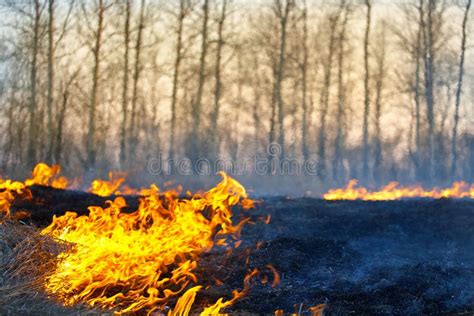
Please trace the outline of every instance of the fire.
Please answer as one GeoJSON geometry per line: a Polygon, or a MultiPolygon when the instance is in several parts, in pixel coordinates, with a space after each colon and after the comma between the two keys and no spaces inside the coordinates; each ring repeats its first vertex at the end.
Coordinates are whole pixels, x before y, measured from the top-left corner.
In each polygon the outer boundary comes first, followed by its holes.
{"type": "MultiPolygon", "coordinates": [[[[139,208],[135,212],[127,214],[121,211],[127,204],[121,196],[110,202],[106,208],[90,207],[88,216],[79,216],[73,212],[69,212],[62,216],[53,218],[52,224],[41,233],[75,245],[72,249],[61,254],[56,268],[47,278],[45,286],[47,292],[69,306],[83,301],[91,306],[112,309],[117,312],[124,313],[143,311],[151,312],[157,310],[163,311],[167,305],[178,299],[173,314],[184,315],[188,313],[200,288],[199,282],[194,272],[198,264],[199,256],[216,245],[225,245],[228,238],[238,236],[245,220],[233,225],[231,207],[238,204],[245,206],[251,205],[243,186],[225,174],[220,175],[224,178],[216,187],[202,194],[196,194],[189,199],[179,199],[176,192],[170,191],[161,192],[154,184],[148,189],[142,190],[139,208]]],[[[204,314],[218,311],[240,297],[242,293],[234,292],[234,298],[226,302],[221,299],[203,311],[204,314]]]]}
{"type": "MultiPolygon", "coordinates": [[[[307,308],[307,310],[311,316],[323,316],[325,308],[326,308],[326,304],[321,304],[307,308]]],[[[295,310],[294,313],[289,314],[289,313],[286,314],[291,315],[301,315],[303,310],[303,304],[296,304],[298,305],[294,305],[295,310]]],[[[285,311],[282,309],[277,309],[279,310],[275,310],[274,315],[276,316],[280,316],[285,315],[285,311]]]]}
{"type": "Polygon", "coordinates": [[[15,195],[27,195],[31,194],[27,188],[24,183],[18,181],[6,180],[0,180],[0,223],[7,219],[11,216],[10,210],[11,204],[15,198],[15,195]]]}
{"type": "MultiPolygon", "coordinates": [[[[111,310],[117,314],[138,312],[169,311],[167,315],[189,315],[198,293],[204,286],[195,273],[201,255],[216,246],[225,247],[229,250],[240,245],[239,237],[241,229],[248,219],[233,223],[232,207],[238,205],[245,209],[254,208],[254,201],[248,198],[245,188],[235,180],[222,173],[222,182],[205,193],[190,194],[188,199],[180,199],[178,190],[161,191],[155,184],[139,192],[124,186],[126,192],[139,193],[141,197],[138,209],[132,213],[126,213],[122,210],[127,206],[125,199],[120,196],[111,201],[104,207],[90,206],[88,216],[79,216],[73,211],[59,217],[54,216],[51,224],[40,232],[68,246],[57,257],[56,263],[44,278],[44,289],[50,297],[57,299],[67,307],[84,302],[90,306],[111,310]]],[[[41,162],[34,168],[31,178],[24,181],[0,180],[0,225],[4,220],[14,218],[10,211],[11,203],[19,196],[31,198],[30,185],[43,185],[63,189],[67,187],[68,179],[59,176],[60,169],[59,165],[49,166],[41,162]]],[[[261,273],[255,268],[244,279],[244,287],[241,291],[233,290],[231,299],[220,298],[213,304],[203,308],[201,315],[215,315],[247,294],[252,279],[261,273]]],[[[93,180],[90,192],[103,196],[118,195],[118,190],[124,181],[124,177],[109,173],[110,180],[93,180]]],[[[268,264],[267,268],[274,274],[272,286],[279,284],[279,276],[274,267],[268,264]]]]}
{"type": "Polygon", "coordinates": [[[121,176],[116,176],[114,173],[110,172],[109,175],[109,180],[107,180],[97,179],[93,181],[89,190],[90,193],[96,194],[100,196],[105,197],[118,193],[117,191],[122,184],[125,180],[125,177],[121,176]]]}
{"type": "Polygon", "coordinates": [[[323,198],[327,200],[394,200],[408,198],[432,198],[436,199],[443,198],[474,198],[474,185],[470,185],[464,182],[455,182],[451,187],[442,189],[434,188],[430,190],[425,190],[421,185],[404,187],[395,182],[391,182],[387,185],[376,191],[371,191],[363,187],[357,187],[357,180],[354,179],[349,181],[345,188],[332,189],[323,195],[323,198]]]}
{"type": "Polygon", "coordinates": [[[52,165],[51,167],[44,163],[38,163],[34,168],[32,174],[32,178],[26,180],[24,185],[28,186],[37,185],[50,186],[57,189],[65,189],[69,183],[65,177],[59,176],[61,169],[59,165],[52,165]]]}
{"type": "Polygon", "coordinates": [[[11,217],[11,213],[10,208],[12,203],[16,196],[31,197],[31,193],[28,187],[34,185],[50,186],[59,189],[63,189],[67,187],[68,179],[59,176],[60,170],[60,166],[58,165],[49,166],[44,163],[39,163],[34,167],[31,178],[28,179],[23,182],[19,181],[13,181],[9,179],[5,180],[0,179],[0,223],[6,219],[11,217]]]}

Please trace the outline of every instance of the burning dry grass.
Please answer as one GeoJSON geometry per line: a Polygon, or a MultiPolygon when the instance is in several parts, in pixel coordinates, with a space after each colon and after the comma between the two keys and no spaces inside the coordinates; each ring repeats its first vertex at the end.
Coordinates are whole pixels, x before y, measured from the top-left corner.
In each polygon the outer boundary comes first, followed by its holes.
{"type": "MultiPolygon", "coordinates": [[[[90,308],[97,308],[118,313],[143,312],[150,313],[154,311],[174,315],[187,315],[191,309],[197,294],[203,287],[202,280],[198,279],[196,272],[200,256],[216,246],[226,248],[236,243],[243,225],[247,218],[233,224],[231,207],[239,204],[246,210],[254,205],[247,197],[245,190],[238,182],[222,173],[223,180],[214,188],[206,192],[192,195],[187,199],[180,199],[177,192],[171,191],[162,192],[154,185],[140,192],[142,197],[138,209],[132,213],[121,212],[127,206],[124,198],[120,197],[108,202],[108,207],[90,207],[88,216],[80,216],[74,212],[68,212],[62,216],[53,218],[51,225],[40,231],[34,228],[10,220],[12,216],[9,207],[16,195],[29,193],[29,185],[38,184],[62,187],[66,180],[57,185],[59,167],[53,169],[41,163],[33,172],[33,178],[22,182],[3,181],[2,199],[4,216],[0,236],[6,254],[2,255],[2,273],[4,281],[2,286],[0,304],[20,303],[26,298],[48,297],[69,307],[85,304],[90,308]]],[[[243,291],[232,291],[232,299],[219,298],[214,304],[197,307],[204,315],[215,314],[246,294],[252,278],[258,275],[258,270],[253,270],[245,278],[243,291]]],[[[122,182],[104,182],[100,183],[101,192],[109,187],[114,192],[122,182]]]]}
{"type": "Polygon", "coordinates": [[[470,185],[464,182],[455,182],[451,187],[445,188],[438,188],[426,189],[419,185],[411,186],[402,186],[397,182],[392,182],[378,190],[371,190],[367,188],[357,186],[357,180],[354,179],[349,181],[346,187],[342,188],[331,189],[323,195],[323,198],[327,200],[364,200],[375,201],[396,200],[410,198],[430,198],[434,199],[447,198],[474,198],[474,185],[470,185]]]}
{"type": "Polygon", "coordinates": [[[47,298],[43,290],[43,285],[46,277],[52,273],[57,263],[57,258],[60,253],[70,248],[67,244],[59,242],[48,236],[41,235],[38,229],[20,222],[14,221],[5,221],[0,227],[0,315],[4,312],[13,314],[22,313],[28,314],[33,313],[58,313],[65,314],[68,312],[62,306],[47,298]]]}
{"type": "MultiPolygon", "coordinates": [[[[177,198],[177,194],[172,192],[159,193],[158,188],[154,187],[142,191],[143,198],[136,212],[129,214],[120,212],[126,206],[124,198],[116,198],[107,208],[91,207],[89,216],[79,216],[71,212],[54,219],[52,224],[41,233],[75,245],[73,250],[58,255],[59,262],[53,274],[46,278],[45,288],[48,293],[58,298],[66,305],[70,306],[84,301],[90,305],[125,312],[164,310],[170,302],[178,299],[175,308],[179,310],[192,303],[193,293],[200,289],[199,281],[194,271],[197,267],[200,255],[217,245],[225,246],[229,237],[236,239],[245,220],[235,225],[231,221],[231,207],[243,201],[242,205],[249,205],[244,188],[234,180],[223,175],[223,181],[206,193],[194,195],[191,199],[182,200],[177,198]]],[[[228,305],[221,300],[219,304],[223,307],[228,305]]],[[[235,293],[233,297],[238,297],[240,293],[235,293]]]]}

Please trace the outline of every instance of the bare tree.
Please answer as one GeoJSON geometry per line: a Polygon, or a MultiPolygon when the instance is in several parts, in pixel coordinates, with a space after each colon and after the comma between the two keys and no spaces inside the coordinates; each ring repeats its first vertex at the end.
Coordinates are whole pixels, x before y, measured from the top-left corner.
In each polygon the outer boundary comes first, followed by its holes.
{"type": "Polygon", "coordinates": [[[345,148],[345,135],[344,135],[346,111],[346,91],[343,76],[345,61],[345,52],[346,30],[349,12],[349,7],[345,11],[343,20],[340,28],[338,42],[338,63],[337,86],[338,92],[337,111],[336,136],[334,146],[334,158],[332,166],[333,176],[333,180],[338,181],[345,178],[343,163],[345,148]]]}
{"type": "Polygon", "coordinates": [[[274,89],[275,89],[276,100],[278,105],[278,124],[279,128],[278,137],[278,142],[281,147],[280,155],[280,159],[285,158],[285,133],[284,126],[285,108],[282,93],[282,85],[285,74],[286,58],[287,34],[287,27],[291,11],[294,6],[294,0],[275,0],[274,6],[274,10],[280,25],[280,36],[279,59],[277,69],[274,89]]]}
{"type": "Polygon", "coordinates": [[[122,168],[124,167],[126,160],[126,144],[127,136],[128,108],[129,99],[128,98],[129,72],[129,57],[130,35],[130,27],[131,5],[131,0],[125,0],[125,14],[124,37],[124,47],[125,45],[124,54],[123,79],[122,102],[122,117],[120,139],[120,146],[119,161],[122,168]]]}
{"type": "Polygon", "coordinates": [[[302,61],[300,65],[302,81],[301,87],[302,89],[302,119],[301,126],[302,148],[303,160],[306,161],[309,157],[308,132],[308,118],[309,114],[307,101],[308,97],[307,93],[308,87],[309,50],[308,43],[308,9],[306,0],[304,0],[303,3],[302,21],[303,25],[302,44],[303,56],[302,61]]]}
{"type": "Polygon", "coordinates": [[[254,130],[254,135],[255,149],[256,153],[259,153],[260,147],[260,135],[262,122],[260,117],[261,115],[260,110],[261,106],[262,92],[262,79],[259,71],[260,61],[259,56],[257,52],[253,52],[252,56],[252,65],[256,72],[253,78],[253,100],[252,115],[254,130]]]}
{"type": "Polygon", "coordinates": [[[405,70],[400,71],[405,73],[400,76],[400,93],[408,92],[414,103],[414,108],[410,111],[412,114],[412,121],[409,132],[410,136],[410,140],[414,139],[414,150],[410,145],[409,150],[410,158],[413,164],[415,179],[421,180],[424,172],[424,165],[422,161],[423,156],[422,127],[423,129],[422,112],[422,103],[424,94],[423,89],[423,52],[424,48],[423,39],[423,30],[424,8],[423,1],[419,1],[413,4],[404,5],[400,8],[404,11],[404,20],[408,22],[399,27],[392,28],[398,40],[397,46],[408,56],[411,67],[405,70]],[[413,28],[406,26],[412,24],[413,28]]]}
{"type": "Polygon", "coordinates": [[[420,64],[422,44],[421,42],[423,29],[422,28],[422,21],[424,17],[422,1],[418,7],[419,13],[419,25],[418,29],[417,34],[414,57],[416,66],[415,73],[414,97],[415,105],[415,115],[416,119],[415,128],[415,142],[416,146],[415,153],[415,170],[416,178],[420,179],[420,168],[421,160],[420,156],[421,148],[421,136],[420,132],[421,124],[421,116],[420,83],[420,64]]]}
{"type": "Polygon", "coordinates": [[[329,16],[329,38],[327,55],[323,65],[323,85],[320,98],[319,125],[318,146],[318,158],[319,162],[318,164],[317,173],[320,179],[323,180],[327,177],[326,145],[327,131],[326,132],[327,116],[329,109],[329,100],[332,76],[333,55],[336,48],[336,44],[337,28],[344,3],[341,3],[341,5],[336,12],[331,12],[329,16]]]}
{"type": "Polygon", "coordinates": [[[36,162],[37,157],[36,153],[37,153],[36,143],[37,139],[38,125],[36,113],[37,103],[37,75],[38,61],[40,34],[40,27],[42,12],[42,8],[39,0],[34,0],[33,4],[34,8],[33,20],[34,18],[33,26],[32,49],[31,53],[30,74],[30,90],[29,113],[28,145],[27,152],[27,160],[28,166],[32,167],[36,162]]]}
{"type": "Polygon", "coordinates": [[[55,5],[54,0],[48,0],[48,11],[49,15],[48,28],[48,73],[47,96],[47,109],[48,123],[47,128],[48,138],[46,162],[51,163],[53,155],[54,140],[53,117],[54,89],[53,91],[54,83],[54,32],[55,24],[54,15],[55,5]]]}
{"type": "Polygon", "coordinates": [[[87,160],[87,167],[94,168],[96,161],[96,113],[98,104],[97,103],[99,86],[101,57],[102,39],[104,28],[104,14],[107,8],[103,0],[98,0],[97,15],[97,24],[95,32],[95,43],[93,49],[93,53],[94,63],[92,75],[92,88],[89,106],[89,116],[87,138],[86,144],[87,160]]]}
{"type": "Polygon", "coordinates": [[[230,155],[235,163],[238,160],[240,148],[239,129],[239,123],[244,101],[243,95],[243,91],[245,76],[243,65],[243,47],[241,44],[236,46],[237,54],[237,73],[236,86],[237,90],[236,97],[233,102],[233,111],[234,109],[233,119],[231,125],[231,131],[233,138],[229,148],[230,155]]]}
{"type": "Polygon", "coordinates": [[[362,170],[363,177],[368,178],[369,168],[369,122],[370,102],[369,79],[370,81],[369,66],[369,42],[371,23],[371,10],[372,6],[370,0],[366,0],[365,3],[367,9],[366,20],[366,26],[364,40],[364,67],[365,71],[364,84],[364,105],[363,128],[363,172],[362,170]]]}
{"type": "Polygon", "coordinates": [[[382,158],[381,121],[383,99],[382,95],[384,86],[384,82],[386,75],[386,26],[383,20],[377,43],[378,50],[374,53],[375,57],[377,69],[375,75],[375,94],[376,92],[375,101],[375,113],[374,150],[374,165],[373,172],[375,181],[378,182],[381,180],[383,156],[382,158]]]}
{"type": "Polygon", "coordinates": [[[211,146],[211,151],[217,158],[219,155],[219,150],[220,144],[219,139],[219,135],[216,131],[218,130],[218,122],[220,109],[221,103],[220,105],[222,90],[222,81],[221,77],[222,67],[222,52],[224,45],[224,25],[227,15],[227,0],[222,0],[220,16],[218,20],[218,34],[214,74],[215,78],[214,99],[214,108],[211,114],[211,133],[212,137],[211,146]]]}
{"type": "Polygon", "coordinates": [[[174,160],[175,152],[176,128],[176,117],[177,119],[176,111],[180,73],[180,68],[182,60],[183,41],[183,37],[184,21],[190,9],[190,3],[186,0],[180,0],[179,13],[177,17],[177,24],[178,24],[176,32],[177,37],[176,42],[174,67],[173,72],[173,82],[171,102],[171,124],[170,129],[169,152],[169,158],[174,160]]]}
{"type": "Polygon", "coordinates": [[[452,156],[451,171],[451,175],[453,178],[456,177],[458,156],[457,147],[457,139],[459,119],[459,111],[461,100],[463,79],[464,73],[464,68],[466,45],[466,39],[467,35],[466,28],[469,12],[471,4],[471,0],[467,0],[466,7],[462,24],[461,50],[460,56],[458,81],[457,85],[456,94],[455,106],[454,123],[452,135],[452,146],[451,150],[452,156]]]}
{"type": "MultiPolygon", "coordinates": [[[[427,15],[426,22],[424,16],[421,20],[423,32],[423,39],[424,49],[423,53],[424,67],[424,73],[425,93],[428,128],[428,174],[430,179],[433,179],[435,174],[435,132],[434,103],[434,58],[435,48],[434,21],[433,21],[436,8],[435,0],[428,0],[427,15]]],[[[421,1],[421,6],[423,6],[423,0],[419,0],[421,1]]]]}
{"type": "Polygon", "coordinates": [[[206,79],[206,62],[208,47],[208,30],[209,8],[209,0],[204,0],[202,9],[203,15],[203,19],[201,33],[201,51],[199,61],[198,83],[196,95],[192,107],[192,126],[191,153],[192,161],[194,161],[200,156],[202,143],[200,134],[202,105],[203,92],[206,79]]]}
{"type": "Polygon", "coordinates": [[[129,131],[129,153],[128,157],[131,157],[136,154],[136,150],[138,143],[137,111],[138,94],[138,86],[142,69],[141,53],[142,49],[142,37],[144,26],[145,4],[145,0],[141,0],[140,13],[139,15],[138,28],[135,46],[135,58],[134,63],[133,84],[131,102],[131,111],[129,131]]]}
{"type": "Polygon", "coordinates": [[[472,80],[472,65],[468,57],[470,0],[463,1],[459,31],[461,46],[455,48],[455,12],[445,1],[417,0],[399,5],[403,15],[396,18],[381,10],[377,2],[364,0],[359,7],[346,0],[339,1],[336,5],[306,0],[278,0],[257,4],[239,3],[235,6],[231,0],[179,0],[170,5],[151,1],[114,0],[74,1],[40,0],[20,1],[4,0],[0,5],[9,15],[2,24],[0,47],[0,163],[5,172],[20,171],[41,159],[71,167],[80,162],[85,169],[108,165],[135,169],[141,159],[167,148],[169,158],[175,158],[182,150],[194,162],[199,158],[227,157],[241,159],[241,155],[262,154],[268,142],[279,143],[283,151],[267,155],[271,163],[288,157],[306,161],[313,153],[318,156],[317,181],[343,182],[349,176],[380,182],[388,174],[410,180],[414,173],[418,181],[439,180],[446,174],[467,180],[471,153],[468,147],[471,130],[461,131],[472,119],[473,112],[462,104],[472,101],[473,96],[465,93],[472,80]],[[411,116],[384,133],[384,124],[404,111],[411,116]],[[383,167],[408,171],[401,173],[383,173],[383,167]],[[359,22],[352,19],[357,6],[362,17],[359,22]],[[373,21],[386,21],[390,28],[386,30],[373,21]],[[360,41],[352,29],[362,26],[360,41]],[[67,23],[69,3],[72,11],[72,24],[67,23]],[[168,8],[172,13],[152,18],[168,8]],[[350,140],[361,134],[359,144],[350,140]]]}
{"type": "Polygon", "coordinates": [[[72,86],[76,80],[80,70],[76,70],[76,71],[72,73],[62,85],[61,97],[61,104],[59,110],[56,115],[56,132],[54,146],[54,159],[56,163],[62,163],[63,146],[64,126],[66,116],[66,112],[68,108],[70,100],[72,86]]]}

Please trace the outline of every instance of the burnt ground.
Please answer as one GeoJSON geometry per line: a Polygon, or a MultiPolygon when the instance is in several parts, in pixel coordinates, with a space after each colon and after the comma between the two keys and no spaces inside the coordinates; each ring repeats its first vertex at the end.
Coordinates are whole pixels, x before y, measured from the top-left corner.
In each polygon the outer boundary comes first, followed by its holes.
{"type": "Polygon", "coordinates": [[[439,200],[371,201],[329,201],[305,198],[299,199],[269,198],[264,200],[254,215],[271,213],[270,225],[259,224],[245,228],[242,238],[247,245],[258,240],[266,241],[262,247],[250,254],[250,265],[262,266],[270,262],[281,274],[281,284],[275,288],[261,285],[254,286],[247,297],[242,299],[233,306],[232,311],[250,311],[256,313],[266,313],[279,309],[292,312],[295,304],[316,305],[322,303],[327,303],[326,315],[409,315],[432,314],[474,314],[474,201],[445,199],[439,200]]]}
{"type": "MultiPolygon", "coordinates": [[[[255,267],[270,279],[266,285],[255,279],[249,293],[225,311],[235,313],[271,314],[278,308],[290,313],[300,306],[313,306],[326,303],[325,315],[409,315],[432,314],[437,315],[474,314],[474,201],[449,199],[435,200],[371,201],[327,201],[309,198],[292,199],[273,197],[262,199],[257,208],[248,212],[256,224],[245,226],[241,236],[242,244],[230,254],[217,250],[205,255],[200,264],[199,279],[211,281],[208,288],[198,294],[197,303],[212,302],[222,296],[229,298],[232,290],[242,288],[244,274],[255,267]],[[264,267],[271,263],[280,274],[281,282],[274,288],[270,286],[274,275],[264,267]],[[267,226],[260,218],[271,215],[271,221],[267,226]],[[221,280],[223,285],[215,285],[214,280],[221,280]]],[[[57,192],[48,188],[38,188],[33,193],[33,204],[16,203],[18,209],[26,208],[32,212],[31,221],[44,225],[47,209],[55,214],[61,214],[66,209],[75,209],[82,213],[86,212],[83,204],[103,205],[104,199],[81,193],[78,197],[74,192],[63,191],[57,192]]],[[[130,197],[126,200],[132,205],[136,205],[136,197],[130,197]]],[[[244,214],[237,210],[237,217],[244,214]]]]}

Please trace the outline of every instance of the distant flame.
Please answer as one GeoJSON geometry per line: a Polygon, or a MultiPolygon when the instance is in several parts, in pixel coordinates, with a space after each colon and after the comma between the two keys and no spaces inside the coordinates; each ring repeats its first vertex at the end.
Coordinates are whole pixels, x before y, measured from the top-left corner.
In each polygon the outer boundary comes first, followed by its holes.
{"type": "Polygon", "coordinates": [[[93,180],[89,192],[104,197],[110,196],[117,193],[119,188],[125,180],[125,177],[122,175],[117,175],[111,172],[109,174],[109,180],[105,180],[99,179],[93,180]]]}
{"type": "Polygon", "coordinates": [[[426,191],[421,185],[413,186],[400,186],[398,182],[391,182],[379,190],[371,191],[364,187],[357,187],[357,180],[354,179],[349,181],[346,187],[342,188],[332,189],[323,195],[323,198],[327,200],[394,200],[408,198],[432,198],[436,199],[443,198],[474,198],[474,185],[470,185],[464,182],[455,182],[450,188],[434,188],[426,191]]]}
{"type": "Polygon", "coordinates": [[[52,165],[51,167],[44,163],[38,163],[34,168],[32,174],[32,178],[26,180],[25,183],[26,186],[38,185],[49,186],[59,189],[64,189],[68,186],[68,182],[66,178],[59,175],[61,169],[59,165],[52,165]]]}

